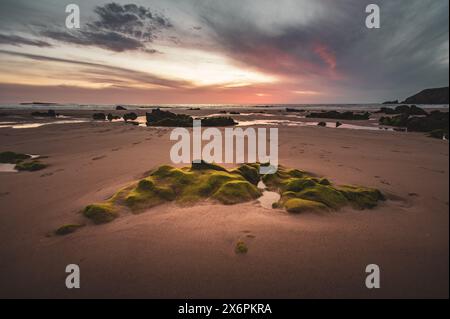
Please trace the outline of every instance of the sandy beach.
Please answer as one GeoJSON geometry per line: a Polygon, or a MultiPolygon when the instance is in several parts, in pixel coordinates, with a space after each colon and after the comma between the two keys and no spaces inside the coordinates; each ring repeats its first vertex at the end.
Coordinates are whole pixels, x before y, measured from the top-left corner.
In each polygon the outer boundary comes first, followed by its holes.
{"type": "MultiPolygon", "coordinates": [[[[36,172],[0,173],[0,298],[26,297],[37,298],[57,297],[68,298],[101,297],[128,298],[448,298],[449,236],[449,142],[430,138],[422,133],[410,133],[373,129],[357,129],[281,124],[276,126],[279,130],[279,164],[328,177],[333,183],[362,185],[379,189],[389,199],[374,209],[361,211],[346,208],[331,213],[291,215],[280,209],[264,209],[257,201],[230,206],[206,203],[188,207],[166,204],[138,214],[123,214],[111,223],[97,226],[87,222],[80,212],[86,205],[107,199],[118,189],[144,176],[146,172],[164,164],[170,164],[169,152],[173,142],[169,140],[170,128],[155,128],[88,120],[93,111],[60,111],[64,115],[86,122],[23,128],[6,127],[12,123],[30,123],[29,111],[3,111],[10,114],[0,118],[0,150],[41,155],[50,167],[36,172]],[[65,286],[65,265],[77,263],[81,270],[81,289],[68,290],[65,286]],[[365,287],[365,266],[374,263],[381,268],[381,289],[370,290],[365,287]],[[73,222],[88,225],[66,236],[49,236],[60,225],[73,222]],[[236,255],[233,248],[238,240],[245,240],[249,249],[246,255],[236,255]]],[[[259,114],[247,109],[238,111],[251,114],[235,116],[240,121],[270,120],[317,121],[302,118],[297,114],[268,110],[259,114]]],[[[203,116],[220,111],[209,109],[198,111],[178,110],[183,113],[203,116]]],[[[344,123],[373,127],[373,121],[344,123]]]]}

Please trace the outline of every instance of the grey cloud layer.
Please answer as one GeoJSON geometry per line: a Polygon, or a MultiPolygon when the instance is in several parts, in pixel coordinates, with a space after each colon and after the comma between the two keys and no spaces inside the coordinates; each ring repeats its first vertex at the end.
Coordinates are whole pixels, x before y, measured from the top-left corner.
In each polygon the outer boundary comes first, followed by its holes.
{"type": "Polygon", "coordinates": [[[343,0],[341,1],[316,1],[316,9],[312,11],[321,13],[304,24],[301,17],[304,12],[304,1],[279,1],[278,6],[289,5],[291,12],[279,11],[287,15],[290,23],[283,25],[283,16],[277,16],[277,10],[265,25],[261,21],[261,17],[267,16],[265,9],[274,8],[259,1],[250,1],[261,14],[249,20],[249,12],[233,1],[226,7],[206,1],[201,14],[202,21],[215,33],[215,43],[236,60],[259,69],[277,73],[291,77],[295,81],[296,75],[323,76],[325,84],[351,90],[351,87],[367,91],[368,98],[372,89],[377,94],[390,91],[401,96],[410,91],[426,87],[448,84],[448,0],[375,1],[381,7],[381,28],[369,30],[365,26],[365,3],[359,1],[343,0]],[[332,63],[331,58],[336,60],[336,79],[326,80],[327,71],[332,63]],[[297,11],[299,16],[298,23],[293,22],[292,16],[297,11]],[[272,30],[267,31],[267,25],[273,25],[272,30]]]}
{"type": "MultiPolygon", "coordinates": [[[[132,50],[146,50],[148,45],[170,30],[169,40],[175,34],[177,46],[188,46],[214,51],[227,56],[238,65],[277,75],[289,82],[289,87],[302,89],[308,85],[322,88],[325,92],[333,90],[354,99],[373,102],[383,99],[403,98],[418,90],[428,87],[448,85],[448,49],[449,41],[448,0],[374,0],[381,7],[381,29],[371,31],[364,26],[366,2],[358,0],[227,0],[140,0],[138,4],[131,4],[126,0],[118,0],[114,3],[98,2],[96,6],[85,0],[79,0],[84,8],[89,8],[91,17],[80,31],[73,32],[53,27],[42,30],[41,34],[47,38],[39,41],[11,35],[0,35],[0,44],[46,46],[51,40],[100,47],[117,52],[132,50]]],[[[8,12],[16,12],[30,2],[22,0],[2,0],[8,6],[1,6],[0,20],[8,21],[8,12]]],[[[52,0],[32,1],[34,7],[41,6],[41,11],[52,11],[52,0]]],[[[13,29],[14,25],[10,24],[7,29],[13,29]]]]}

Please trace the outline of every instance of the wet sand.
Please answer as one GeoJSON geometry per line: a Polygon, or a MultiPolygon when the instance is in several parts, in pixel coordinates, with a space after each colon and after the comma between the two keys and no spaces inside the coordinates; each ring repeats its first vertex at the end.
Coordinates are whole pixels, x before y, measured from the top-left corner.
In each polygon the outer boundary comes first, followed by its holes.
{"type": "MultiPolygon", "coordinates": [[[[280,150],[280,164],[316,173],[340,184],[357,184],[380,188],[390,199],[372,211],[342,210],[338,212],[320,215],[308,214],[293,216],[282,211],[265,209],[257,201],[233,206],[202,204],[191,207],[178,207],[172,204],[158,207],[138,215],[125,214],[111,223],[98,226],[89,224],[73,234],[61,237],[47,235],[62,224],[87,221],[78,213],[88,204],[106,199],[122,186],[162,164],[170,164],[169,151],[172,143],[169,139],[170,128],[146,128],[116,123],[89,122],[44,126],[26,129],[0,128],[1,151],[11,151],[48,156],[44,161],[51,166],[38,172],[0,173],[0,297],[59,297],[68,298],[91,297],[210,298],[385,298],[428,298],[435,297],[448,298],[448,233],[449,151],[448,142],[427,138],[424,134],[369,130],[336,129],[311,126],[279,126],[280,150]],[[68,290],[65,286],[65,266],[72,263],[79,264],[81,271],[81,290],[68,290]],[[368,290],[365,286],[365,266],[374,263],[381,267],[381,290],[368,290]],[[233,246],[242,239],[250,249],[246,255],[235,255],[233,246]]],[[[76,117],[88,117],[89,113],[63,112],[76,117]]],[[[182,111],[186,113],[206,115],[205,111],[182,111]]],[[[280,119],[286,118],[286,114],[278,114],[280,119]]]]}

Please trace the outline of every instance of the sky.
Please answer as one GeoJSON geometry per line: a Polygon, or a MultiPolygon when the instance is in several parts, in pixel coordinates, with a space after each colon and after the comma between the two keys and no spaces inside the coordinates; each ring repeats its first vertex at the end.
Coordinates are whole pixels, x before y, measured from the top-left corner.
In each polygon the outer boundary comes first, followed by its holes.
{"type": "Polygon", "coordinates": [[[0,0],[0,104],[36,101],[88,104],[247,104],[372,103],[405,98],[426,88],[449,86],[449,2],[445,0],[335,0],[131,0],[124,1],[51,0],[0,0]],[[66,6],[72,2],[80,7],[80,29],[66,28],[66,6]],[[366,5],[374,3],[380,7],[380,29],[366,28],[366,5]]]}

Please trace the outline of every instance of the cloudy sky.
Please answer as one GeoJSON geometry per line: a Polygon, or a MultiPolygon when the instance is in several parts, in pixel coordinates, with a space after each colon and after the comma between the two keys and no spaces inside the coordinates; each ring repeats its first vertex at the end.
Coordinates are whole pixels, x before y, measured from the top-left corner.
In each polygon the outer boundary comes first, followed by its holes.
{"type": "Polygon", "coordinates": [[[449,41],[448,0],[338,0],[132,0],[122,1],[0,0],[0,103],[39,101],[107,104],[204,103],[370,103],[393,99],[402,99],[425,88],[448,86],[449,58],[449,41]],[[381,29],[367,29],[365,8],[368,3],[377,3],[381,10],[381,29]],[[81,10],[81,29],[66,29],[66,6],[70,3],[78,4],[81,10]]]}

